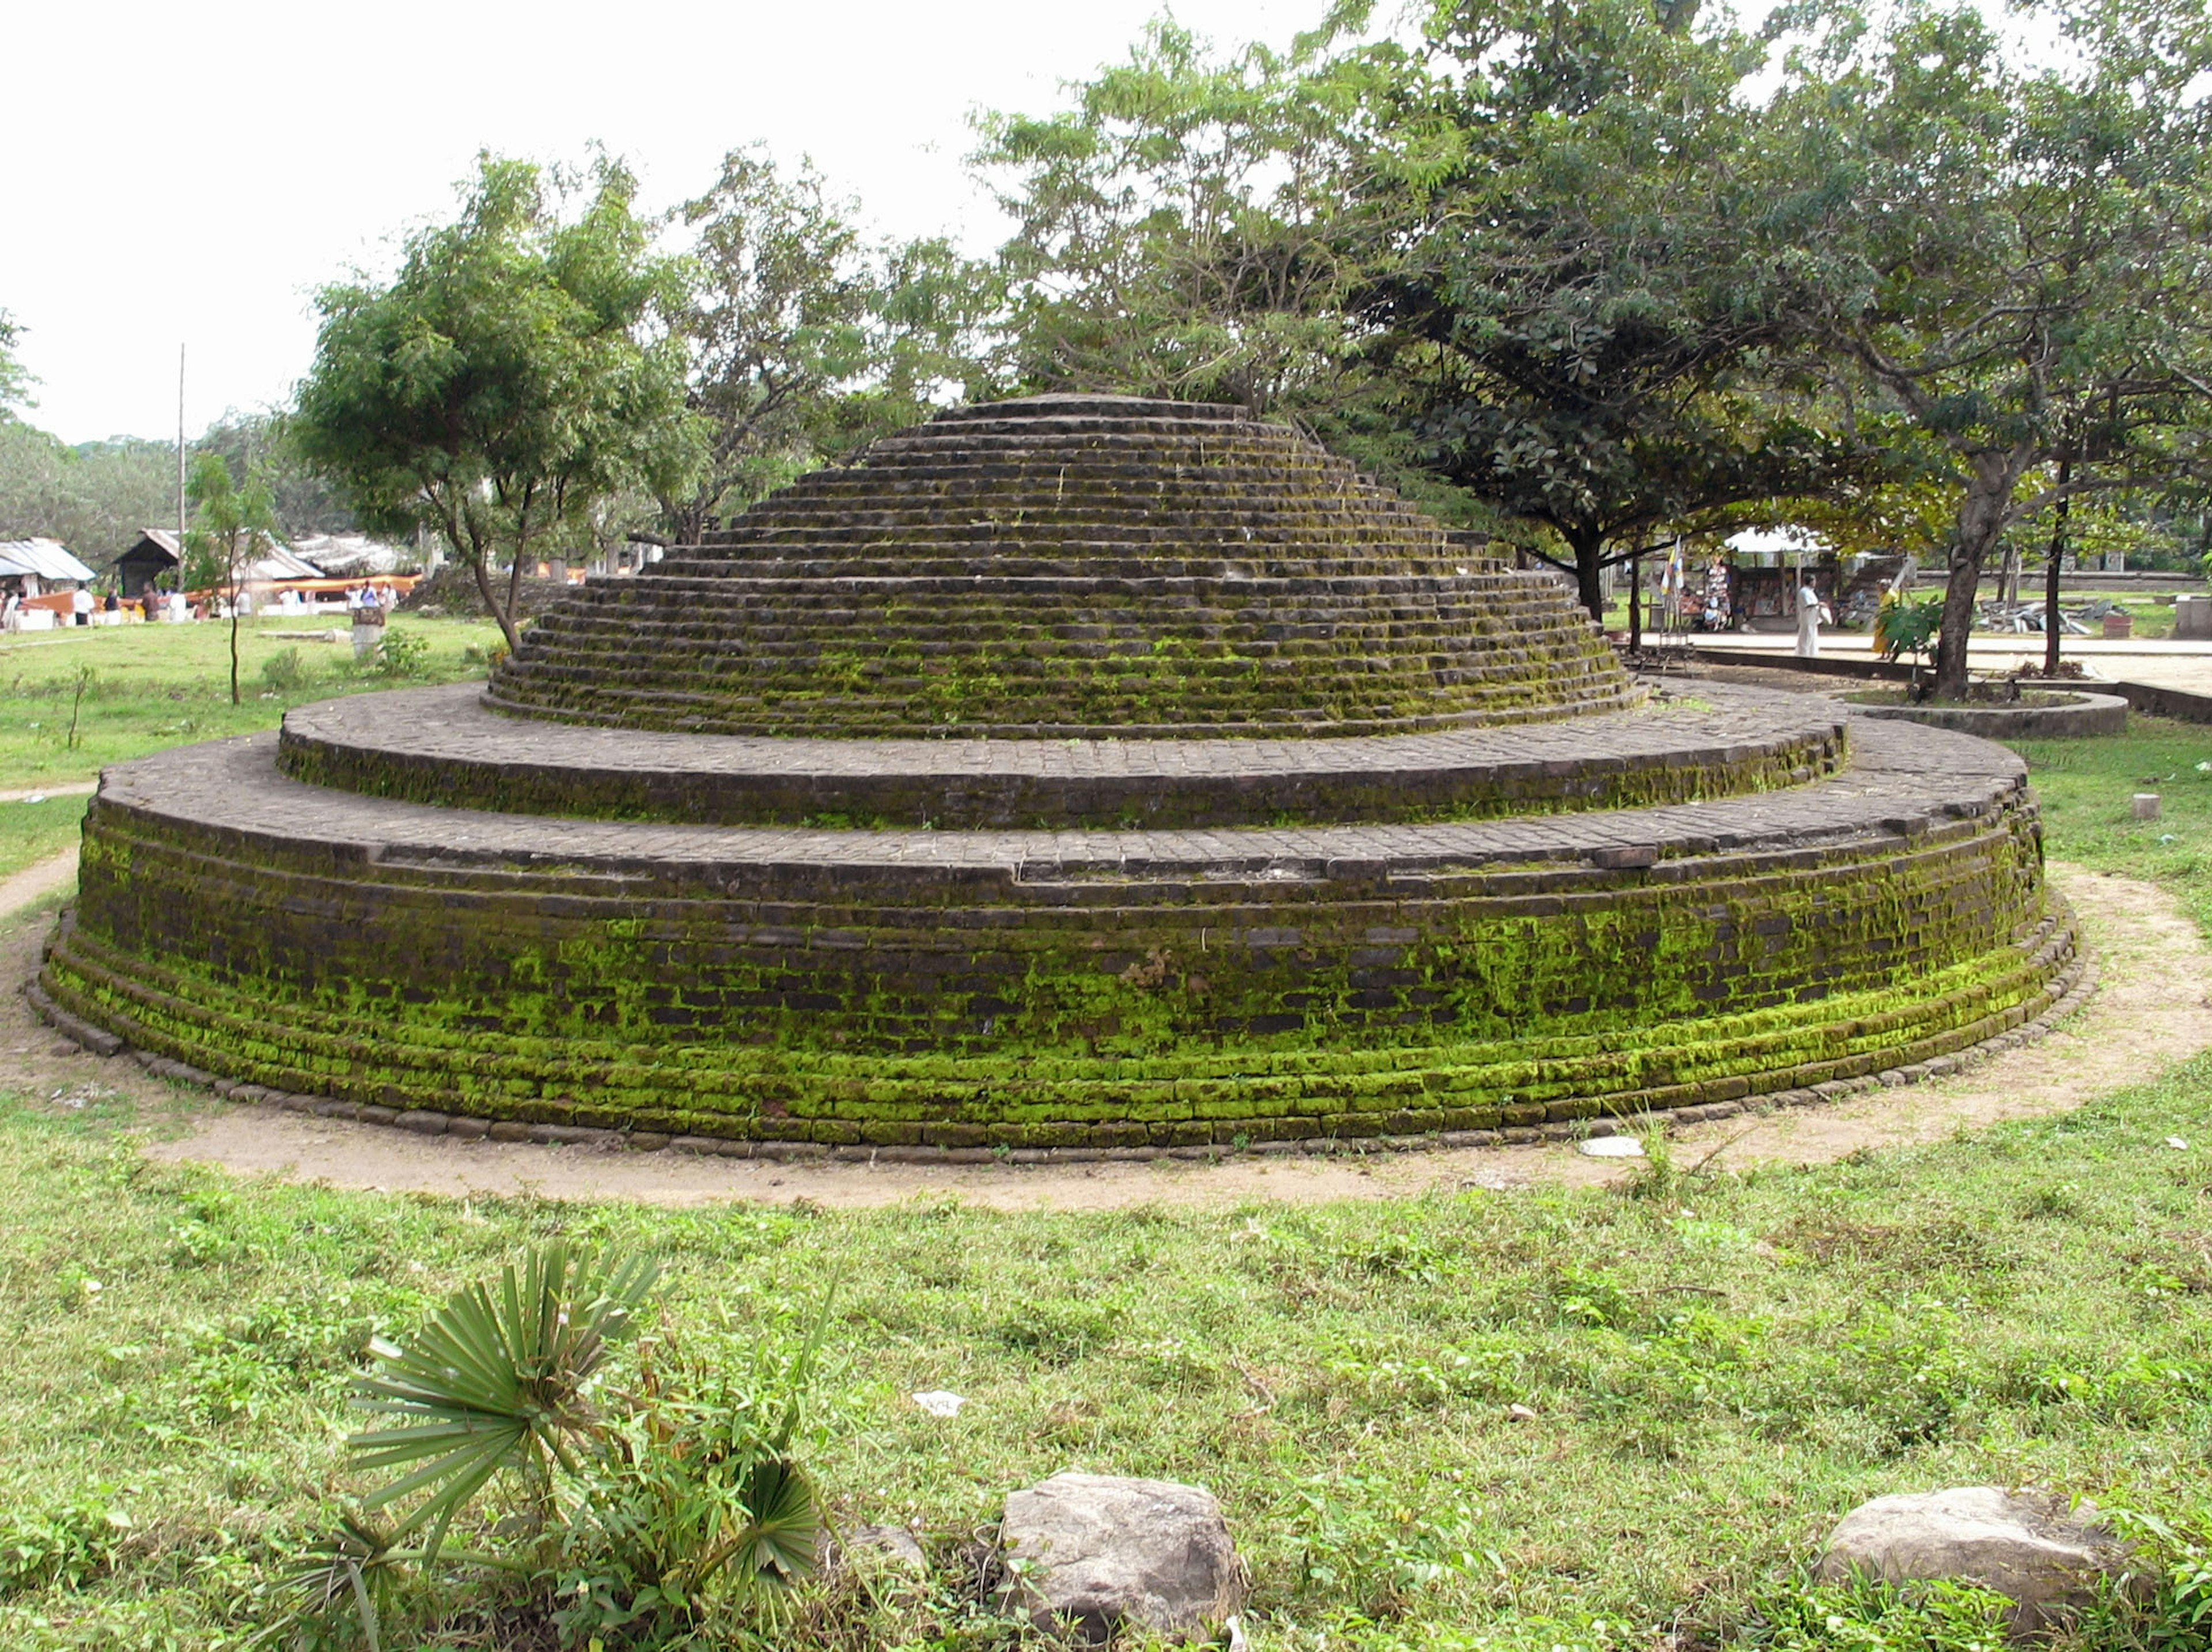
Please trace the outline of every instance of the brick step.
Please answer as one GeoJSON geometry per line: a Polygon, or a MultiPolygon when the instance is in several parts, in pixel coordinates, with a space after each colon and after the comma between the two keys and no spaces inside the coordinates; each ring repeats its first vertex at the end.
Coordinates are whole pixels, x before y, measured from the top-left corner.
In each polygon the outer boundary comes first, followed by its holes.
{"type": "Polygon", "coordinates": [[[936,588],[854,586],[816,580],[789,581],[730,581],[713,592],[667,592],[647,586],[597,586],[546,612],[539,628],[555,628],[592,617],[624,623],[655,617],[686,619],[736,630],[781,618],[823,614],[845,624],[863,615],[877,623],[994,623],[1000,626],[1101,626],[1129,637],[1173,637],[1213,627],[1247,630],[1261,626],[1333,626],[1389,629],[1402,623],[1441,623],[1502,634],[1519,627],[1595,632],[1584,615],[1527,594],[1473,600],[1459,591],[1388,591],[1384,592],[1286,592],[1273,600],[1233,584],[1209,593],[1229,602],[1202,602],[1170,592],[1123,592],[1040,588],[1017,595],[950,582],[936,588]]]}
{"type": "Polygon", "coordinates": [[[1038,548],[1029,555],[1050,556],[1058,546],[1096,547],[1091,556],[1145,557],[1164,547],[1203,555],[1219,546],[1240,558],[1310,555],[1355,548],[1355,559],[1415,556],[1442,563],[1452,554],[1440,534],[1419,534],[1395,526],[1351,519],[1334,522],[1286,513],[1273,518],[1222,514],[1207,522],[1177,520],[1197,513],[1158,513],[1140,523],[1104,515],[1041,517],[1011,510],[986,518],[962,513],[880,513],[828,514],[797,512],[763,514],[743,531],[720,538],[714,549],[799,544],[920,545],[1013,543],[1038,548]]]}
{"type": "Polygon", "coordinates": [[[1310,592],[1341,599],[1399,592],[1429,593],[1465,599],[1516,599],[1565,611],[1582,611],[1540,576],[1475,569],[1465,575],[1427,561],[1366,562],[1315,560],[1273,565],[1240,564],[1246,573],[1224,572],[1219,562],[1154,566],[1136,559],[1012,559],[1014,572],[1000,572],[990,555],[906,559],[814,554],[806,546],[787,558],[672,559],[635,575],[594,577],[577,592],[662,592],[719,600],[732,581],[873,594],[998,593],[1017,600],[1061,595],[1147,596],[1186,600],[1265,601],[1310,592]]]}
{"type": "Polygon", "coordinates": [[[1245,579],[1144,577],[1059,573],[1014,577],[949,571],[906,574],[812,573],[812,567],[852,567],[842,559],[834,564],[795,562],[788,569],[775,562],[732,564],[726,573],[600,577],[569,593],[569,603],[692,600],[711,606],[728,605],[735,591],[747,600],[770,595],[825,597],[878,604],[951,598],[964,607],[980,600],[1010,604],[1092,600],[1179,608],[1264,608],[1304,601],[1339,606],[1398,603],[1447,604],[1467,609],[1505,605],[1565,616],[1589,616],[1540,580],[1373,571],[1245,579]]]}
{"type": "Polygon", "coordinates": [[[1365,651],[1509,659],[1534,651],[1601,658],[1606,645],[1576,627],[1489,631],[1466,625],[1406,620],[1393,623],[1226,623],[1177,633],[1084,623],[1080,618],[1050,626],[944,625],[884,622],[866,615],[793,614],[766,610],[754,623],[720,625],[678,615],[662,619],[636,616],[532,627],[518,657],[526,659],[548,651],[602,648],[637,657],[672,647],[747,652],[803,643],[853,654],[964,657],[981,653],[1069,659],[1237,660],[1295,654],[1324,659],[1365,651]]]}
{"type": "Polygon", "coordinates": [[[559,653],[600,653],[629,658],[642,671],[672,668],[668,652],[771,655],[796,649],[826,650],[850,658],[970,659],[1045,661],[1147,661],[1164,671],[1289,658],[1320,660],[1369,655],[1432,658],[1440,663],[1565,656],[1601,659],[1606,646],[1576,630],[1516,633],[1502,637],[1441,627],[1267,627],[1175,640],[1079,624],[1030,632],[993,628],[805,624],[769,615],[755,626],[725,629],[676,621],[580,628],[535,626],[516,657],[524,661],[559,653]],[[1158,646],[1168,641],[1183,641],[1177,648],[1158,646]],[[663,646],[642,649],[647,640],[663,646]]]}
{"type": "Polygon", "coordinates": [[[1139,522],[1097,511],[1034,513],[1007,507],[988,514],[961,511],[763,511],[741,531],[718,540],[721,547],[817,542],[820,544],[953,544],[1013,539],[1021,544],[1100,546],[1092,555],[1142,555],[1153,546],[1261,546],[1254,555],[1354,545],[1369,555],[1422,555],[1441,562],[1447,553],[1443,533],[1417,533],[1407,526],[1289,510],[1264,515],[1234,511],[1153,511],[1139,522]]]}
{"type": "Polygon", "coordinates": [[[1021,591],[1048,580],[1090,586],[1183,593],[1234,592],[1283,577],[1332,581],[1346,579],[1425,582],[1471,594],[1519,592],[1558,606],[1553,584],[1546,578],[1474,560],[1455,562],[1422,556],[1301,558],[1279,564],[1243,558],[1008,554],[988,548],[967,555],[916,551],[888,556],[856,556],[846,550],[816,553],[807,545],[788,544],[768,551],[758,546],[732,547],[727,555],[695,550],[664,558],[634,574],[596,577],[585,588],[647,589],[664,581],[750,580],[792,581],[940,580],[963,582],[973,590],[975,580],[1002,580],[1006,590],[1021,591]]]}
{"type": "Polygon", "coordinates": [[[945,686],[924,678],[884,680],[865,695],[809,681],[779,696],[708,679],[688,693],[681,682],[636,689],[601,674],[567,678],[572,695],[561,694],[559,672],[539,672],[501,683],[500,695],[511,702],[665,711],[670,718],[705,715],[702,726],[735,732],[773,713],[780,719],[799,711],[820,719],[823,729],[849,734],[852,718],[862,718],[874,726],[925,729],[951,722],[1069,723],[1103,728],[1139,724],[1176,726],[1222,724],[1380,724],[1479,715],[1500,707],[1542,706],[1579,708],[1619,706],[1620,700],[1596,693],[1557,699],[1515,681],[1407,688],[1397,699],[1375,704],[1370,682],[1303,687],[1297,701],[1272,708],[1265,696],[1211,697],[1197,693],[1179,694],[1171,703],[1109,693],[1040,695],[999,691],[965,693],[939,709],[933,695],[945,686]]]}

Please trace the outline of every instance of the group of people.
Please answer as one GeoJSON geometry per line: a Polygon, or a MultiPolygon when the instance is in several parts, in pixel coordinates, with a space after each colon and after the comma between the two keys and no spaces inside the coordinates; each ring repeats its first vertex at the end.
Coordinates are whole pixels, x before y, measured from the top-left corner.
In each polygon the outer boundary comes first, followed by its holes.
{"type": "Polygon", "coordinates": [[[376,610],[380,613],[388,611],[398,604],[398,593],[388,587],[380,588],[367,582],[357,587],[349,589],[347,595],[347,606],[349,612],[359,612],[364,610],[376,610]]]}

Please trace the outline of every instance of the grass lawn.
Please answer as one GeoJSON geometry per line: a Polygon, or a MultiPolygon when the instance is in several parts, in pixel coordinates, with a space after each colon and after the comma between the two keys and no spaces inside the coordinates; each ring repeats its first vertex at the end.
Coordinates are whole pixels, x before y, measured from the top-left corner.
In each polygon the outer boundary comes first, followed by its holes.
{"type": "MultiPolygon", "coordinates": [[[[330,630],[329,616],[269,616],[246,622],[240,629],[241,704],[233,707],[229,696],[228,626],[217,623],[98,627],[24,634],[0,643],[0,791],[23,791],[93,781],[104,766],[170,746],[272,728],[291,706],[338,695],[483,675],[483,653],[501,641],[490,623],[402,617],[391,627],[395,634],[419,637],[426,647],[409,674],[398,677],[352,660],[350,642],[306,641],[280,634],[330,630]]],[[[86,799],[81,797],[0,803],[0,877],[58,853],[75,841],[86,799]]]]}
{"type": "MultiPolygon", "coordinates": [[[[0,1098],[0,1647],[236,1648],[266,1616],[256,1591],[280,1552],[321,1530],[346,1479],[344,1389],[374,1333],[404,1339],[449,1291],[550,1235],[653,1253],[666,1263],[660,1333],[735,1370],[795,1345],[832,1275],[840,1282],[804,1444],[842,1522],[912,1522],[939,1564],[929,1586],[878,1603],[830,1595],[760,1646],[987,1652],[1022,1634],[962,1588],[960,1556],[1010,1489],[1068,1467],[1200,1480],[1219,1494],[1254,1573],[1249,1631],[1255,1650],[1770,1648],[1996,1652],[1986,1600],[1812,1590],[1804,1568],[1835,1519],[1868,1496],[1969,1483],[2036,1484],[2166,1521],[2158,1559],[2203,1566],[2212,1538],[2212,1057],[2068,1115],[1812,1169],[1653,1166],[1625,1191],[1481,1191],[1322,1206],[1000,1214],[942,1201],[847,1213],[801,1205],[674,1209],[400,1196],[252,1182],[145,1161],[133,1133],[168,1125],[92,1090],[0,1098]],[[968,1397],[956,1419],[930,1417],[908,1397],[936,1388],[968,1397]]],[[[2125,739],[2028,744],[2054,855],[2168,884],[2211,926],[2212,732],[2141,718],[2125,739]],[[2127,816],[2134,790],[2161,790],[2166,819],[2142,827],[2127,816]]],[[[160,666],[118,650],[100,680],[185,685],[185,699],[117,695],[101,762],[177,738],[264,726],[286,702],[368,683],[343,673],[234,715],[210,695],[205,655],[160,666]]],[[[2211,1582],[2091,1625],[2081,1645],[2186,1652],[2209,1641],[2180,1620],[2211,1582]]],[[[520,1648],[466,1613],[386,1646],[520,1648]]],[[[41,705],[21,659],[8,712],[41,705]]],[[[75,762],[9,728],[0,747],[75,762]]],[[[489,628],[451,628],[450,659],[489,628]]]]}
{"type": "Polygon", "coordinates": [[[2059,739],[2011,743],[2026,759],[2042,805],[2049,852],[2097,870],[2118,872],[2158,883],[2185,902],[2206,932],[2212,933],[2212,725],[2183,723],[2130,713],[2128,735],[2120,739],[2059,739]],[[2160,796],[2160,819],[2138,822],[2132,815],[2131,797],[2140,792],[2155,792],[2160,796]]]}

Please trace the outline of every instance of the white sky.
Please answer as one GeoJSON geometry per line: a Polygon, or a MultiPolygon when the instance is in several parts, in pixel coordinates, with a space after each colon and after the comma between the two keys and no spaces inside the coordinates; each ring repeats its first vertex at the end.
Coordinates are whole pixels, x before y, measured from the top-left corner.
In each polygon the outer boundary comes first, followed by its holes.
{"type": "MultiPolygon", "coordinates": [[[[394,233],[447,214],[480,147],[545,161],[580,159],[596,138],[638,171],[651,210],[684,199],[711,183],[725,150],[761,139],[782,162],[809,154],[838,193],[857,195],[874,227],[901,236],[951,232],[979,252],[1000,238],[994,210],[963,172],[975,108],[1042,112],[1060,106],[1060,84],[1123,57],[1161,0],[845,0],[814,5],[638,0],[493,4],[484,0],[392,0],[368,6],[220,0],[209,6],[63,3],[14,6],[6,31],[6,155],[0,165],[0,304],[28,330],[18,354],[40,380],[30,420],[72,442],[118,434],[173,435],[178,345],[189,347],[185,421],[194,434],[222,413],[283,402],[313,349],[312,288],[358,264],[387,267],[394,233]]],[[[1174,15],[1224,49],[1258,38],[1279,47],[1320,19],[1325,0],[1176,0],[1174,15]]]]}

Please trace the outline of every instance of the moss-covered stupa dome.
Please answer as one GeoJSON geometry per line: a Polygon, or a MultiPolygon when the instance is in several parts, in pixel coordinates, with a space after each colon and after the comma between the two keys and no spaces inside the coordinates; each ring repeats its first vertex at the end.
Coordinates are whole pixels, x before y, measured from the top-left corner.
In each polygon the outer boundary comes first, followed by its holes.
{"type": "Polygon", "coordinates": [[[397,691],[298,709],[277,735],[181,749],[109,770],[87,821],[81,890],[34,991],[65,1028],[129,1042],[245,1096],[473,1137],[607,1132],[729,1152],[1126,1151],[1380,1137],[1473,1141],[1656,1108],[1706,1108],[1882,1072],[1970,1047],[2044,1013],[2075,974],[2071,926],[2045,891],[2034,808],[2018,760],[1990,744],[1750,689],[1647,697],[1552,584],[1468,549],[1302,436],[1220,407],[1052,396],[961,410],[877,445],[862,464],[810,477],[642,574],[592,580],[549,613],[488,686],[397,691]]]}

